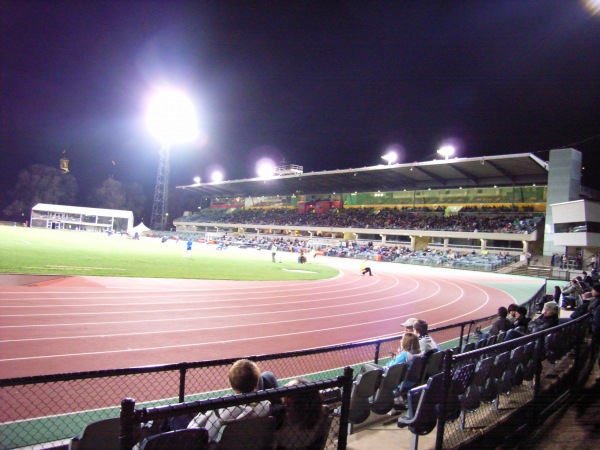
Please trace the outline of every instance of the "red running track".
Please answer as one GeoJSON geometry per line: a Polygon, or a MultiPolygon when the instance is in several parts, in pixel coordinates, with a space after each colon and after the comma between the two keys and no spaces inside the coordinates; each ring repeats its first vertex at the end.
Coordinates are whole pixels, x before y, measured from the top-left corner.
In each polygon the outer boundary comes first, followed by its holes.
{"type": "MultiPolygon", "coordinates": [[[[240,282],[205,280],[144,279],[97,277],[73,277],[39,280],[28,277],[18,285],[11,276],[1,277],[0,296],[0,378],[108,369],[215,359],[282,352],[351,342],[398,334],[402,330],[400,324],[409,317],[424,318],[432,328],[494,314],[498,307],[516,301],[511,295],[494,287],[506,282],[531,284],[533,292],[543,284],[543,280],[503,275],[421,267],[387,263],[373,263],[373,277],[359,275],[360,261],[334,258],[320,259],[340,268],[340,275],[333,279],[317,281],[277,282],[240,282]]],[[[303,269],[311,270],[308,263],[303,269]]]]}

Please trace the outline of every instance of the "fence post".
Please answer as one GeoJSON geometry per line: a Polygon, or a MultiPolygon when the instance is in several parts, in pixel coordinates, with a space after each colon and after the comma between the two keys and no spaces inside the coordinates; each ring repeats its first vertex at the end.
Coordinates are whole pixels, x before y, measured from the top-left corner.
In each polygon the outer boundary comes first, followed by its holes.
{"type": "MultiPolygon", "coordinates": [[[[545,357],[545,336],[541,336],[537,342],[540,347],[539,351],[534,352],[535,365],[536,369],[535,369],[533,401],[534,409],[534,414],[536,418],[539,417],[540,409],[541,376],[542,368],[542,362],[545,357]]],[[[535,426],[539,425],[539,419],[534,419],[535,426]]]]}
{"type": "Polygon", "coordinates": [[[342,393],[342,403],[340,411],[340,420],[338,436],[338,450],[342,450],[346,449],[347,443],[348,427],[349,411],[351,395],[353,384],[353,369],[349,366],[344,369],[342,393]]]}
{"type": "Polygon", "coordinates": [[[179,392],[179,402],[181,403],[185,401],[185,391],[186,377],[186,373],[187,369],[185,368],[181,368],[180,371],[179,392]]]}
{"type": "Polygon", "coordinates": [[[464,333],[465,325],[463,322],[461,325],[459,341],[459,346],[462,352],[463,344],[463,337],[464,333]]]}
{"type": "Polygon", "coordinates": [[[447,401],[452,379],[452,359],[453,355],[451,350],[445,351],[443,366],[444,380],[444,387],[440,398],[444,399],[442,403],[442,411],[438,416],[435,449],[439,450],[443,449],[443,441],[444,435],[445,419],[447,412],[447,401]]]}
{"type": "Polygon", "coordinates": [[[375,349],[374,363],[377,364],[378,364],[379,356],[380,351],[381,343],[379,340],[376,344],[375,349]]]}
{"type": "Polygon", "coordinates": [[[134,425],[133,421],[135,406],[135,400],[131,398],[125,398],[121,401],[120,422],[119,450],[131,450],[135,442],[133,436],[134,425]]]}

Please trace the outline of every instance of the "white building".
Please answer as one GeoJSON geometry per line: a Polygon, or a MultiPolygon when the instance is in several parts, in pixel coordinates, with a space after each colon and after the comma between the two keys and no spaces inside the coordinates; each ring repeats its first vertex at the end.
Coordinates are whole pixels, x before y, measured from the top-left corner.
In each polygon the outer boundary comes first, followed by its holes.
{"type": "Polygon", "coordinates": [[[45,204],[39,203],[32,208],[30,224],[31,227],[54,229],[79,230],[84,231],[126,231],[133,227],[134,214],[130,211],[81,207],[61,205],[45,204]]]}

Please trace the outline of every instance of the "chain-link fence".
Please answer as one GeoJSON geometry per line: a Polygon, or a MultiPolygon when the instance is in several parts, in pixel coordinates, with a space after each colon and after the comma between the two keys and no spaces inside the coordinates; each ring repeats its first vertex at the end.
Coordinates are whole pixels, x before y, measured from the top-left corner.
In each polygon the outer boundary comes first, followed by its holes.
{"type": "MultiPolygon", "coordinates": [[[[291,448],[307,448],[314,444],[324,450],[342,449],[346,447],[349,402],[352,385],[352,368],[346,368],[343,375],[327,380],[299,384],[245,394],[240,394],[152,408],[135,409],[135,400],[126,398],[121,402],[120,426],[122,431],[119,446],[120,450],[130,450],[135,443],[142,442],[142,449],[155,439],[170,439],[171,446],[178,433],[166,431],[173,418],[183,417],[207,432],[199,438],[215,449],[226,449],[271,448],[276,444],[291,448]],[[305,426],[298,426],[297,419],[312,417],[315,421],[305,426]]],[[[191,439],[199,439],[194,434],[191,439]]]]}
{"type": "MultiPolygon", "coordinates": [[[[137,406],[154,407],[187,401],[194,401],[232,394],[227,379],[227,372],[234,359],[204,362],[176,364],[142,368],[30,377],[0,380],[0,449],[27,447],[37,450],[68,443],[87,424],[100,420],[118,417],[120,401],[124,398],[135,398],[137,406]]],[[[386,339],[282,354],[248,357],[259,364],[260,370],[274,372],[282,385],[292,378],[302,377],[314,381],[329,379],[342,375],[345,367],[357,368],[370,361],[384,365],[390,360],[390,353],[396,353],[402,336],[396,336],[386,339]]],[[[456,349],[472,339],[471,335],[475,327],[487,327],[494,317],[480,319],[430,330],[429,333],[443,349],[456,349]]],[[[542,287],[526,304],[534,304],[546,291],[542,287]]]]}
{"type": "MultiPolygon", "coordinates": [[[[590,356],[585,339],[590,320],[589,315],[549,330],[453,356],[450,365],[445,367],[448,383],[442,397],[447,399],[446,414],[439,418],[436,448],[455,448],[479,439],[494,439],[493,432],[503,433],[502,429],[515,429],[526,426],[533,428],[541,422],[544,412],[548,410],[556,399],[580,385],[577,381],[584,380],[591,369],[590,356]],[[460,379],[465,372],[469,374],[460,379]],[[474,370],[469,373],[469,366],[474,370]]],[[[505,437],[500,435],[498,443],[505,437]]]]}

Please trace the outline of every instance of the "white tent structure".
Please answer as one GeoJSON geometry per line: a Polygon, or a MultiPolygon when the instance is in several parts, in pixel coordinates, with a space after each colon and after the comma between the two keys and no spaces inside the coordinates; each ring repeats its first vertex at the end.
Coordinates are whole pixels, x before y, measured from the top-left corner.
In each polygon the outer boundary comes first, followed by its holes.
{"type": "Polygon", "coordinates": [[[32,208],[30,225],[31,223],[31,227],[101,232],[106,231],[126,231],[133,226],[133,213],[129,211],[59,205],[39,203],[32,208]]]}
{"type": "Polygon", "coordinates": [[[150,227],[149,229],[143,222],[140,222],[138,225],[129,229],[128,232],[131,235],[136,233],[136,232],[140,235],[142,235],[143,232],[150,231],[150,227]]]}

